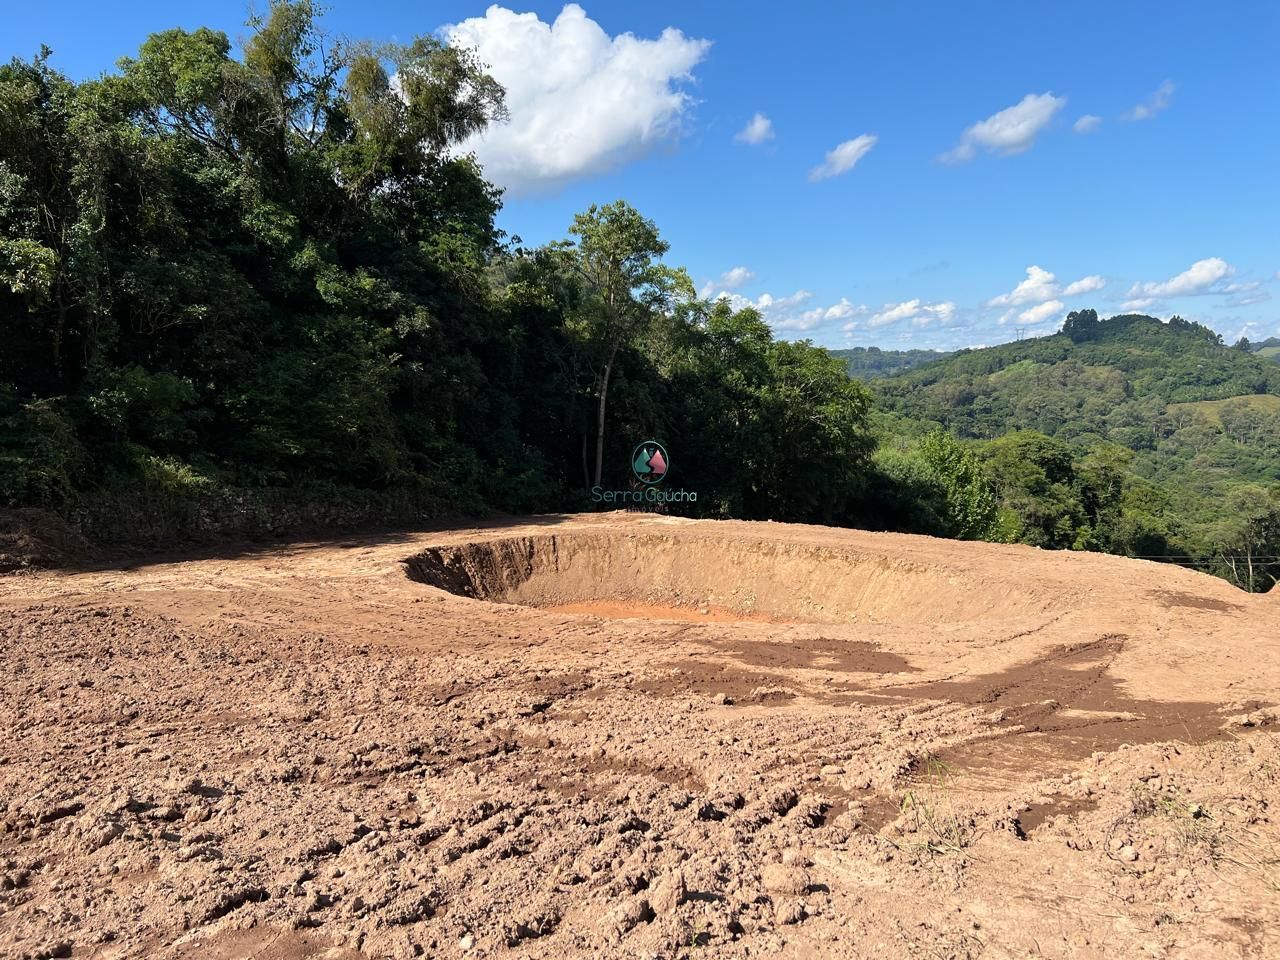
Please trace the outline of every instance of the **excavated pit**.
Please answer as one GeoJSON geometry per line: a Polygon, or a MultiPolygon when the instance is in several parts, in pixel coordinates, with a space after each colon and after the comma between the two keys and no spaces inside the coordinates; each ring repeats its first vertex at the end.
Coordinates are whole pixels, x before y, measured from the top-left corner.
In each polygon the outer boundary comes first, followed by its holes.
{"type": "Polygon", "coordinates": [[[410,579],[471,599],[615,618],[764,621],[768,622],[937,624],[1014,619],[1044,613],[1045,602],[1005,582],[992,582],[969,570],[811,544],[736,537],[679,537],[653,532],[603,532],[513,537],[428,548],[404,561],[410,579]]]}

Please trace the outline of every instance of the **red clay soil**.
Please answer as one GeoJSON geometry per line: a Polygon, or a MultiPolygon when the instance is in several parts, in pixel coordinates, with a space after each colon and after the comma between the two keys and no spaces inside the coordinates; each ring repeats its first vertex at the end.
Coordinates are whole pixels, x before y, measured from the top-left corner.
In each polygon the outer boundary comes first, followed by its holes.
{"type": "Polygon", "coordinates": [[[778,524],[718,523],[610,514],[289,547],[78,573],[30,573],[0,578],[0,721],[10,734],[0,746],[0,956],[102,958],[714,957],[1199,958],[1280,956],[1280,827],[1270,808],[1280,788],[1280,751],[1273,728],[1280,681],[1276,596],[1249,597],[1221,581],[1177,568],[1109,557],[778,524]]]}

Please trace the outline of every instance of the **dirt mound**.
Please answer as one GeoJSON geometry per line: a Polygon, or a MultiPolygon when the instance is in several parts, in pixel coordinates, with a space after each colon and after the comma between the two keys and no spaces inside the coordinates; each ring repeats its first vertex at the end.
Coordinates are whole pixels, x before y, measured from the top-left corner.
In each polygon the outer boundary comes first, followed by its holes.
{"type": "Polygon", "coordinates": [[[96,552],[76,527],[56,515],[44,510],[25,508],[12,510],[0,510],[0,573],[33,568],[58,568],[82,564],[93,558],[96,552]]]}
{"type": "Polygon", "coordinates": [[[1274,736],[1280,657],[1273,602],[1187,570],[1116,558],[808,527],[597,514],[429,534],[293,545],[239,556],[0,579],[0,841],[0,956],[20,958],[449,958],[928,957],[1268,957],[1280,955],[1279,740],[1274,736]]]}

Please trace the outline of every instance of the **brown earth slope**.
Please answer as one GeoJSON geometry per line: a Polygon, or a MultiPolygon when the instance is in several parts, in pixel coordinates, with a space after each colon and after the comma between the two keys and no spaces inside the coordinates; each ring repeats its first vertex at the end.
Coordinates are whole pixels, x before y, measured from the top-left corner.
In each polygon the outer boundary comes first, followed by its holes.
{"type": "Polygon", "coordinates": [[[775,524],[715,523],[610,514],[294,547],[89,572],[0,578],[0,721],[9,734],[0,747],[0,957],[210,958],[387,957],[1267,957],[1280,955],[1280,826],[1269,807],[1280,785],[1280,752],[1272,729],[1280,672],[1276,602],[1181,569],[1109,557],[775,524]]]}

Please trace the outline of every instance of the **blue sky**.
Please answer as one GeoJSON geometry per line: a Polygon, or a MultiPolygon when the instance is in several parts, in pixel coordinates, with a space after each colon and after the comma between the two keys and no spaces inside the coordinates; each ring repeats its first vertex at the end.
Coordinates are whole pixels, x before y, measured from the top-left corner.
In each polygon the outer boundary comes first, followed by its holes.
{"type": "MultiPolygon", "coordinates": [[[[575,210],[624,197],[655,221],[703,289],[759,304],[781,337],[809,337],[825,345],[955,347],[1053,331],[1069,309],[1092,306],[1104,315],[1131,309],[1204,321],[1228,337],[1280,335],[1280,126],[1275,121],[1280,83],[1280,7],[1266,2],[1212,8],[1199,4],[902,4],[613,2],[484,4],[330,0],[324,23],[330,31],[356,38],[403,39],[453,26],[447,34],[476,46],[508,88],[513,120],[471,146],[508,193],[500,224],[532,244],[563,237],[575,210]]],[[[103,72],[156,29],[209,25],[241,37],[248,6],[235,2],[109,4],[54,0],[42,5],[7,3],[0,55],[30,56],[42,42],[55,49],[54,65],[78,79],[103,72]]]]}

